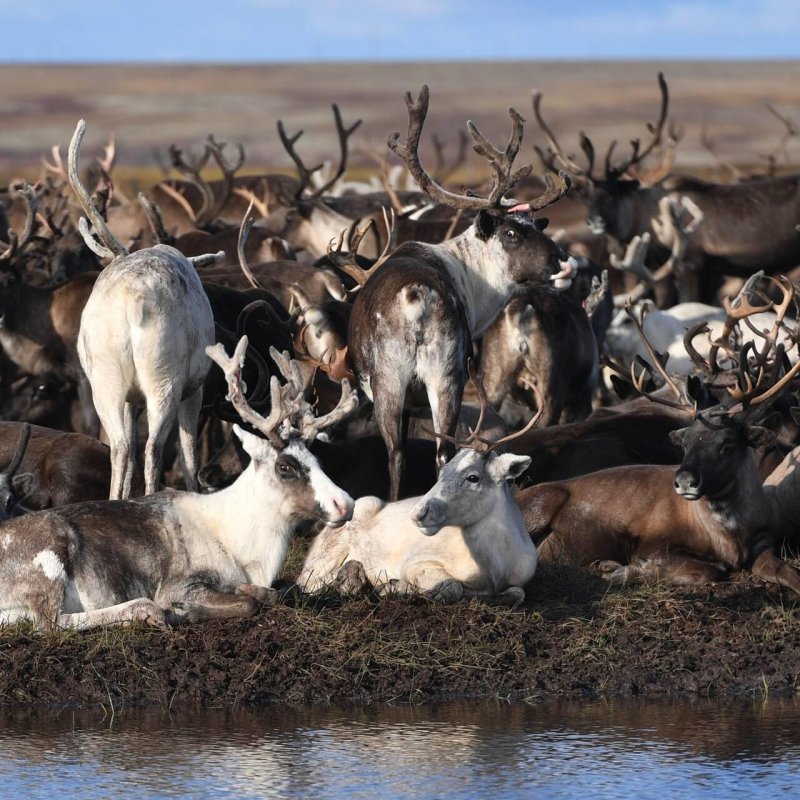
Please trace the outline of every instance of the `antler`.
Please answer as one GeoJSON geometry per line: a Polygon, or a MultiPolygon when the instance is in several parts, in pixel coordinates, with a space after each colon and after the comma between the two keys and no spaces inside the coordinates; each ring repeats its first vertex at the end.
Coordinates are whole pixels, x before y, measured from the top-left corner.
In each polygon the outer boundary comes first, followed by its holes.
{"type": "MultiPolygon", "coordinates": [[[[332,107],[340,146],[340,159],[338,168],[332,177],[306,197],[313,199],[319,197],[329,190],[339,180],[346,170],[348,154],[348,139],[363,122],[360,118],[348,128],[344,126],[338,105],[334,103],[332,107]]],[[[284,147],[294,162],[298,170],[300,181],[299,186],[293,198],[296,202],[311,185],[311,176],[323,167],[322,162],[310,169],[306,167],[304,163],[296,151],[294,145],[305,132],[301,129],[290,138],[286,133],[282,120],[278,120],[277,127],[279,136],[284,147]]]]}
{"type": "Polygon", "coordinates": [[[369,278],[387,259],[395,247],[395,214],[393,209],[387,212],[386,208],[382,207],[383,218],[386,230],[386,242],[382,251],[368,271],[359,266],[356,259],[360,244],[367,232],[375,226],[375,220],[371,217],[363,230],[357,227],[358,221],[354,222],[348,229],[343,229],[337,240],[333,239],[329,242],[327,253],[334,265],[354,279],[361,288],[369,278]],[[343,250],[345,237],[347,241],[347,254],[343,250]]]}
{"type": "Polygon", "coordinates": [[[245,388],[241,376],[248,344],[248,336],[241,336],[232,357],[228,357],[224,347],[221,343],[206,347],[206,353],[223,370],[228,387],[228,394],[226,399],[230,401],[242,420],[261,432],[276,449],[283,449],[285,442],[279,433],[280,426],[291,414],[294,409],[292,402],[287,409],[286,397],[292,388],[289,384],[289,392],[283,391],[276,376],[272,376],[270,380],[271,409],[268,417],[263,417],[250,406],[244,395],[245,388]]]}
{"type": "Polygon", "coordinates": [[[237,144],[238,155],[235,162],[228,162],[224,156],[223,151],[227,145],[223,142],[217,142],[210,134],[207,141],[213,158],[223,173],[222,186],[218,199],[213,205],[206,218],[202,220],[202,224],[206,224],[218,217],[229,200],[232,193],[235,173],[242,167],[245,161],[245,152],[242,143],[237,144]]]}
{"type": "Polygon", "coordinates": [[[640,307],[638,318],[629,299],[624,308],[626,313],[632,320],[652,362],[652,366],[655,368],[678,401],[677,403],[668,402],[665,398],[655,397],[643,390],[644,374],[653,367],[646,363],[640,375],[636,375],[636,360],[631,365],[631,378],[636,389],[643,395],[653,400],[679,408],[686,408],[687,404],[683,400],[683,393],[666,370],[668,355],[656,352],[644,332],[643,326],[647,309],[644,305],[640,307]]]}
{"type": "MultiPolygon", "coordinates": [[[[595,151],[591,141],[583,131],[580,132],[580,146],[587,159],[588,166],[584,168],[564,152],[551,129],[545,122],[541,113],[542,92],[533,91],[533,111],[538,124],[548,141],[548,152],[536,148],[540,158],[548,168],[552,168],[556,161],[565,169],[577,178],[593,181],[597,180],[593,173],[595,161],[595,151]]],[[[615,149],[617,144],[616,140],[611,142],[605,156],[605,176],[607,180],[614,180],[648,156],[660,143],[667,118],[669,101],[668,88],[663,73],[659,73],[658,78],[661,95],[661,106],[658,120],[655,125],[648,123],[647,128],[653,138],[643,150],[639,138],[631,140],[632,152],[629,158],[616,164],[612,163],[615,149]]],[[[670,143],[667,156],[671,159],[670,152],[674,150],[680,135],[676,129],[670,129],[670,143]]]]}
{"type": "Polygon", "coordinates": [[[8,247],[0,253],[0,264],[10,264],[14,257],[19,253],[29,244],[32,239],[36,224],[36,216],[38,205],[38,200],[36,192],[26,181],[10,186],[10,197],[22,197],[26,208],[26,215],[21,234],[9,229],[9,240],[8,247]]]}
{"type": "Polygon", "coordinates": [[[469,429],[469,436],[463,440],[441,433],[432,433],[435,437],[451,442],[461,449],[466,448],[481,452],[488,453],[500,446],[522,436],[535,426],[544,413],[544,399],[540,389],[533,384],[526,382],[526,384],[534,393],[538,410],[523,428],[494,441],[481,437],[480,433],[489,403],[481,378],[476,371],[471,358],[468,362],[468,372],[476,388],[479,399],[479,417],[475,427],[469,429]]]}
{"type": "Polygon", "coordinates": [[[256,199],[251,199],[250,203],[241,222],[237,243],[237,252],[240,268],[253,288],[263,288],[253,273],[250,267],[246,256],[245,249],[246,242],[250,232],[255,222],[252,211],[256,199]]]}
{"type": "Polygon", "coordinates": [[[212,154],[212,149],[209,143],[206,143],[203,154],[196,158],[186,158],[181,150],[173,143],[169,148],[169,154],[172,166],[188,180],[199,191],[201,198],[201,205],[199,210],[195,211],[187,201],[185,206],[193,223],[200,227],[201,220],[205,221],[214,203],[213,191],[207,182],[202,178],[201,173],[212,154]]]}
{"type": "Polygon", "coordinates": [[[606,179],[613,179],[622,175],[631,167],[641,162],[660,144],[664,126],[667,120],[669,100],[669,96],[667,83],[662,72],[658,72],[658,79],[661,96],[661,103],[658,121],[655,125],[648,123],[647,128],[652,135],[651,141],[644,149],[640,148],[641,143],[638,138],[631,141],[632,152],[629,158],[613,166],[611,164],[611,156],[616,142],[612,142],[606,157],[606,179]]]}
{"type": "Polygon", "coordinates": [[[140,192],[137,197],[156,241],[163,244],[174,245],[176,239],[166,229],[161,211],[158,205],[148,198],[144,193],[140,192]]]}
{"type": "Polygon", "coordinates": [[[494,173],[493,183],[487,198],[479,197],[473,194],[457,194],[446,190],[435,181],[422,165],[419,158],[419,143],[429,104],[429,88],[424,84],[415,101],[410,92],[406,92],[405,99],[408,110],[409,122],[406,144],[399,144],[400,132],[393,132],[388,141],[388,147],[405,162],[410,173],[422,189],[434,200],[453,208],[505,211],[539,210],[561,198],[569,189],[572,180],[562,173],[563,186],[558,190],[548,176],[546,191],[541,197],[522,206],[515,203],[503,203],[503,197],[518,181],[530,174],[531,168],[529,164],[512,173],[512,166],[521,142],[523,119],[514,108],[508,108],[512,124],[512,130],[507,146],[500,151],[485,138],[471,121],[466,124],[474,142],[473,149],[489,161],[494,173]]]}
{"type": "Polygon", "coordinates": [[[286,384],[282,387],[274,374],[270,380],[271,410],[269,416],[265,418],[253,409],[245,399],[241,373],[248,344],[248,336],[241,336],[232,357],[228,356],[223,345],[219,343],[206,348],[206,353],[223,370],[229,391],[227,398],[243,420],[264,434],[269,442],[277,449],[283,449],[291,435],[291,429],[298,429],[304,441],[309,443],[323,430],[339,422],[355,410],[358,404],[357,393],[346,380],[342,382],[342,394],[336,407],[323,417],[315,417],[311,405],[305,400],[303,382],[297,363],[288,354],[271,347],[270,355],[286,379],[286,384]]]}
{"type": "Polygon", "coordinates": [[[328,413],[320,417],[315,417],[313,406],[304,399],[304,383],[297,362],[289,357],[288,351],[281,353],[271,346],[270,355],[287,379],[287,386],[291,385],[296,394],[290,423],[299,430],[303,440],[309,443],[323,430],[337,424],[352,413],[358,407],[358,394],[346,379],[341,381],[342,391],[338,404],[328,413]]]}
{"type": "Polygon", "coordinates": [[[105,220],[96,208],[88,192],[81,182],[79,174],[79,153],[86,126],[85,120],[81,119],[78,123],[69,146],[68,157],[68,177],[69,183],[87,217],[80,217],[79,228],[86,245],[101,258],[113,258],[128,255],[129,251],[122,244],[112,233],[105,220]],[[89,221],[100,241],[96,240],[89,228],[89,221]]]}

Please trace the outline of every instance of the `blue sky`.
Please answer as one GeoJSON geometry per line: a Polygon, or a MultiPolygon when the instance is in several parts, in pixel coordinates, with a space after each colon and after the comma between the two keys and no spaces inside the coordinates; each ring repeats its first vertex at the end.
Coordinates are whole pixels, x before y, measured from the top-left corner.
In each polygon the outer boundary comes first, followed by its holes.
{"type": "Polygon", "coordinates": [[[477,60],[481,59],[684,58],[797,58],[800,54],[800,2],[796,0],[608,0],[567,0],[558,3],[529,0],[213,0],[0,0],[0,62],[91,62],[95,61],[218,62],[349,60],[477,60]]]}

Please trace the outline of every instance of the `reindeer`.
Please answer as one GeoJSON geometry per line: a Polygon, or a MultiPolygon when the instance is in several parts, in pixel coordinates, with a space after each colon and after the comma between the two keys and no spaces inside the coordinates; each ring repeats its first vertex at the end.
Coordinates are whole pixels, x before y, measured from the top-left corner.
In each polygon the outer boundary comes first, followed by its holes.
{"type": "Polygon", "coordinates": [[[616,142],[612,142],[605,156],[605,175],[594,175],[595,150],[589,138],[581,133],[580,144],[589,164],[585,168],[566,154],[541,115],[541,92],[534,93],[534,114],[549,144],[549,152],[541,154],[546,163],[566,169],[575,179],[578,190],[584,194],[589,206],[587,224],[595,233],[605,233],[624,245],[637,235],[649,232],[653,238],[655,263],[669,255],[674,245],[670,237],[653,226],[653,220],[660,217],[659,203],[665,196],[678,202],[687,196],[703,214],[703,224],[694,235],[684,258],[674,269],[678,300],[709,302],[711,291],[701,285],[721,274],[748,276],[758,268],[773,273],[794,268],[800,261],[800,237],[795,229],[800,215],[800,174],[758,179],[734,185],[711,183],[692,177],[669,177],[671,162],[679,135],[673,128],[667,135],[667,153],[661,165],[648,176],[633,177],[632,172],[663,142],[669,102],[668,87],[663,75],[659,73],[661,104],[657,122],[648,126],[652,138],[644,145],[635,138],[629,157],[614,161],[616,142]]]}
{"type": "Polygon", "coordinates": [[[252,459],[250,465],[229,488],[209,495],[168,490],[132,500],[82,503],[29,515],[22,521],[10,521],[0,528],[0,621],[9,622],[29,618],[40,628],[55,627],[84,628],[139,620],[158,625],[225,617],[245,617],[254,615],[281,567],[292,532],[306,522],[321,519],[336,527],[351,519],[354,501],[323,473],[305,445],[321,431],[348,415],[358,402],[355,391],[343,384],[340,404],[326,417],[315,418],[304,399],[289,357],[273,352],[289,382],[282,388],[275,375],[271,377],[272,409],[266,419],[249,407],[242,394],[241,371],[248,339],[242,337],[231,359],[220,345],[207,348],[208,355],[224,370],[231,400],[244,421],[261,432],[265,439],[236,426],[234,430],[252,459]]]}
{"type": "MultiPolygon", "coordinates": [[[[530,465],[529,457],[496,453],[498,448],[531,429],[542,415],[541,409],[522,430],[492,442],[481,435],[483,413],[471,435],[463,442],[453,440],[461,450],[442,470],[436,483],[426,495],[387,504],[375,496],[356,500],[352,521],[338,529],[327,527],[313,541],[296,583],[306,592],[317,592],[332,583],[351,593],[367,581],[381,593],[425,592],[437,600],[452,602],[464,597],[489,596],[511,604],[525,600],[524,585],[534,576],[538,556],[512,496],[511,483],[530,465]]],[[[488,403],[478,381],[482,412],[488,403]]]]}
{"type": "MultiPolygon", "coordinates": [[[[778,380],[774,379],[783,362],[783,346],[776,345],[777,325],[767,334],[760,350],[749,344],[737,351],[738,384],[727,388],[734,403],[727,401],[698,412],[694,404],[695,419],[689,426],[670,435],[685,451],[680,466],[636,466],[607,469],[575,479],[542,484],[522,490],[517,497],[523,516],[543,562],[565,559],[586,565],[593,564],[610,582],[625,583],[657,578],[689,586],[722,579],[730,570],[747,569],[763,579],[800,592],[800,573],[777,556],[775,502],[763,486],[752,449],[770,445],[776,437],[770,428],[779,422],[779,415],[764,416],[763,407],[784,390],[800,371],[797,363],[778,380]]],[[[729,336],[735,324],[753,313],[753,307],[746,302],[729,312],[726,336],[715,343],[708,355],[712,374],[718,371],[717,354],[723,348],[733,352],[729,336]]],[[[677,398],[658,401],[690,411],[691,407],[667,373],[655,352],[654,364],[677,398]]],[[[635,377],[641,389],[643,374],[635,377]]],[[[794,294],[784,285],[785,295],[794,294]]]]}
{"type": "Polygon", "coordinates": [[[573,422],[586,418],[592,412],[592,400],[598,377],[598,349],[587,312],[568,294],[543,286],[525,286],[503,309],[484,334],[481,346],[481,361],[485,389],[491,405],[498,409],[506,398],[528,409],[532,407],[533,397],[527,386],[538,385],[545,400],[543,426],[573,422]]]}
{"type": "Polygon", "coordinates": [[[25,422],[19,428],[16,446],[10,461],[0,473],[0,522],[25,514],[29,510],[21,504],[18,490],[22,482],[23,476],[17,474],[23,461],[31,434],[31,426],[25,422]]]}
{"type": "MultiPolygon", "coordinates": [[[[401,445],[401,415],[408,386],[417,382],[424,385],[432,411],[435,433],[453,435],[466,379],[466,362],[472,338],[480,335],[508,300],[517,284],[523,281],[551,282],[558,288],[567,288],[574,270],[573,261],[543,233],[547,220],[532,220],[528,214],[558,200],[570,189],[567,176],[559,189],[551,181],[545,194],[527,204],[505,203],[503,197],[530,167],[511,173],[522,135],[522,118],[511,108],[512,134],[504,151],[496,149],[470,122],[468,126],[477,152],[491,162],[495,175],[489,196],[456,195],[437,185],[419,162],[418,145],[430,99],[427,85],[416,100],[406,93],[409,121],[407,144],[400,146],[398,132],[391,137],[388,144],[405,162],[420,186],[437,202],[478,212],[472,227],[462,234],[439,245],[407,242],[396,249],[359,291],[354,302],[349,327],[349,353],[362,390],[373,401],[375,416],[390,455],[391,499],[396,499],[404,460],[401,445]]],[[[452,444],[442,438],[436,454],[440,470],[453,453],[452,444]]]]}
{"type": "Polygon", "coordinates": [[[109,439],[112,463],[111,499],[124,499],[130,495],[135,459],[135,425],[137,405],[147,407],[148,437],[145,449],[145,492],[157,491],[161,474],[163,446],[176,417],[179,425],[180,455],[187,486],[196,489],[196,433],[202,398],[202,384],[209,367],[203,349],[214,342],[214,323],[211,309],[194,265],[217,257],[206,256],[190,260],[172,247],[160,245],[130,254],[112,234],[81,183],[78,172],[78,154],[86,123],[80,120],[69,147],[68,168],[70,184],[103,244],[94,239],[83,217],[80,228],[88,245],[103,257],[114,259],[97,279],[82,314],[77,344],[79,359],[91,385],[95,408],[109,439]]]}
{"type": "MultiPolygon", "coordinates": [[[[111,473],[109,447],[94,438],[78,433],[60,431],[26,423],[2,421],[0,425],[0,466],[5,474],[13,475],[11,483],[15,495],[27,510],[36,511],[77,502],[106,499],[109,493],[111,473]],[[23,450],[20,461],[15,468],[20,441],[27,435],[27,445],[23,450]]],[[[141,493],[141,487],[136,484],[135,489],[141,493]]]]}
{"type": "Polygon", "coordinates": [[[0,347],[24,375],[53,382],[69,391],[76,389],[81,401],[81,427],[86,432],[95,435],[99,432],[99,424],[91,403],[91,389],[79,362],[76,347],[81,313],[97,279],[97,272],[86,272],[63,284],[33,285],[31,273],[20,260],[27,252],[41,225],[37,195],[31,186],[16,187],[15,194],[23,200],[26,208],[25,221],[20,232],[10,231],[10,245],[0,254],[0,347]]]}

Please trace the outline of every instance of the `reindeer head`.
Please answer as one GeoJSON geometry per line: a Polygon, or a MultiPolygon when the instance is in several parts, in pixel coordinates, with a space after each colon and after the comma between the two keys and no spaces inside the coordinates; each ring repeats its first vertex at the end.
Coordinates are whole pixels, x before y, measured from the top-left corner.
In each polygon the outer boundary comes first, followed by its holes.
{"type": "Polygon", "coordinates": [[[497,448],[526,433],[538,422],[543,412],[543,398],[537,387],[530,387],[536,396],[539,410],[521,430],[494,441],[483,438],[480,433],[488,402],[481,380],[470,363],[470,374],[478,391],[481,411],[477,424],[465,441],[459,441],[441,434],[436,435],[456,443],[461,449],[443,468],[435,485],[420,499],[411,512],[411,520],[426,535],[433,535],[448,525],[466,526],[478,522],[489,514],[498,499],[506,500],[510,484],[526,470],[532,461],[530,457],[496,452],[497,448]]]}
{"type": "Polygon", "coordinates": [[[275,375],[270,380],[271,408],[268,418],[262,416],[245,401],[241,372],[247,347],[247,337],[241,337],[233,357],[228,357],[221,343],[207,349],[207,353],[224,371],[229,391],[228,398],[243,420],[263,434],[265,439],[235,425],[234,431],[251,459],[251,467],[258,479],[262,478],[276,488],[277,501],[287,506],[294,521],[322,520],[332,527],[342,525],[351,518],[354,504],[352,498],[329,479],[307,447],[320,431],[335,424],[353,411],[357,405],[357,395],[347,381],[343,382],[340,402],[329,414],[317,418],[303,395],[304,386],[296,362],[273,348],[270,354],[287,381],[282,387],[275,375]]]}
{"type": "Polygon", "coordinates": [[[507,144],[503,150],[496,147],[469,121],[467,126],[474,143],[474,150],[489,162],[495,175],[487,197],[480,197],[474,193],[456,194],[441,187],[421,164],[418,153],[419,143],[429,104],[429,89],[424,85],[417,99],[406,93],[409,122],[406,143],[401,145],[399,132],[392,133],[387,145],[404,160],[410,173],[422,189],[435,201],[452,208],[477,212],[472,230],[479,247],[484,246],[487,255],[497,256],[496,249],[501,249],[504,254],[503,262],[512,281],[517,282],[528,280],[542,282],[553,281],[557,288],[568,288],[577,265],[575,261],[543,233],[548,223],[546,218],[535,220],[532,214],[558,201],[569,191],[572,181],[566,173],[560,172],[561,186],[556,186],[550,176],[546,176],[546,189],[542,195],[526,203],[519,203],[504,197],[518,182],[530,174],[532,166],[526,165],[513,172],[513,163],[522,141],[523,119],[514,108],[509,109],[512,131],[507,144]]]}
{"type": "Polygon", "coordinates": [[[612,141],[606,153],[604,175],[595,175],[594,170],[596,153],[592,142],[584,132],[580,133],[580,146],[586,158],[587,166],[583,166],[563,150],[550,127],[544,121],[541,111],[542,93],[535,92],[533,98],[533,110],[538,124],[548,143],[547,151],[536,148],[540,158],[547,168],[555,170],[557,166],[568,171],[575,181],[576,188],[588,203],[587,224],[595,234],[607,233],[620,241],[628,241],[633,233],[634,209],[641,188],[656,186],[668,175],[671,169],[677,144],[681,137],[681,131],[670,124],[666,137],[664,129],[667,121],[669,100],[668,88],[662,72],[658,77],[661,98],[660,114],[656,123],[646,125],[651,138],[643,147],[639,138],[631,140],[631,151],[629,156],[620,160],[614,158],[617,141],[612,141]],[[662,154],[659,164],[646,171],[640,166],[657,147],[661,147],[662,154]]]}

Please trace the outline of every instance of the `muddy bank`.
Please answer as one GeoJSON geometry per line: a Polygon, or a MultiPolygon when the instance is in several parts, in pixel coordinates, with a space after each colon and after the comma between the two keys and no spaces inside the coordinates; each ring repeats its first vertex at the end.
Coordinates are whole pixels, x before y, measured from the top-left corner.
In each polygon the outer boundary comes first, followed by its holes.
{"type": "Polygon", "coordinates": [[[531,587],[526,605],[512,609],[492,607],[477,601],[450,606],[432,604],[423,598],[290,599],[286,605],[265,609],[252,620],[207,623],[166,632],[142,628],[37,635],[15,628],[0,633],[0,702],[44,705],[168,705],[191,703],[210,707],[235,704],[334,702],[417,702],[482,696],[515,698],[775,694],[795,694],[800,680],[800,627],[795,597],[740,574],[729,582],[696,589],[655,586],[615,589],[580,570],[542,567],[531,587]]]}

